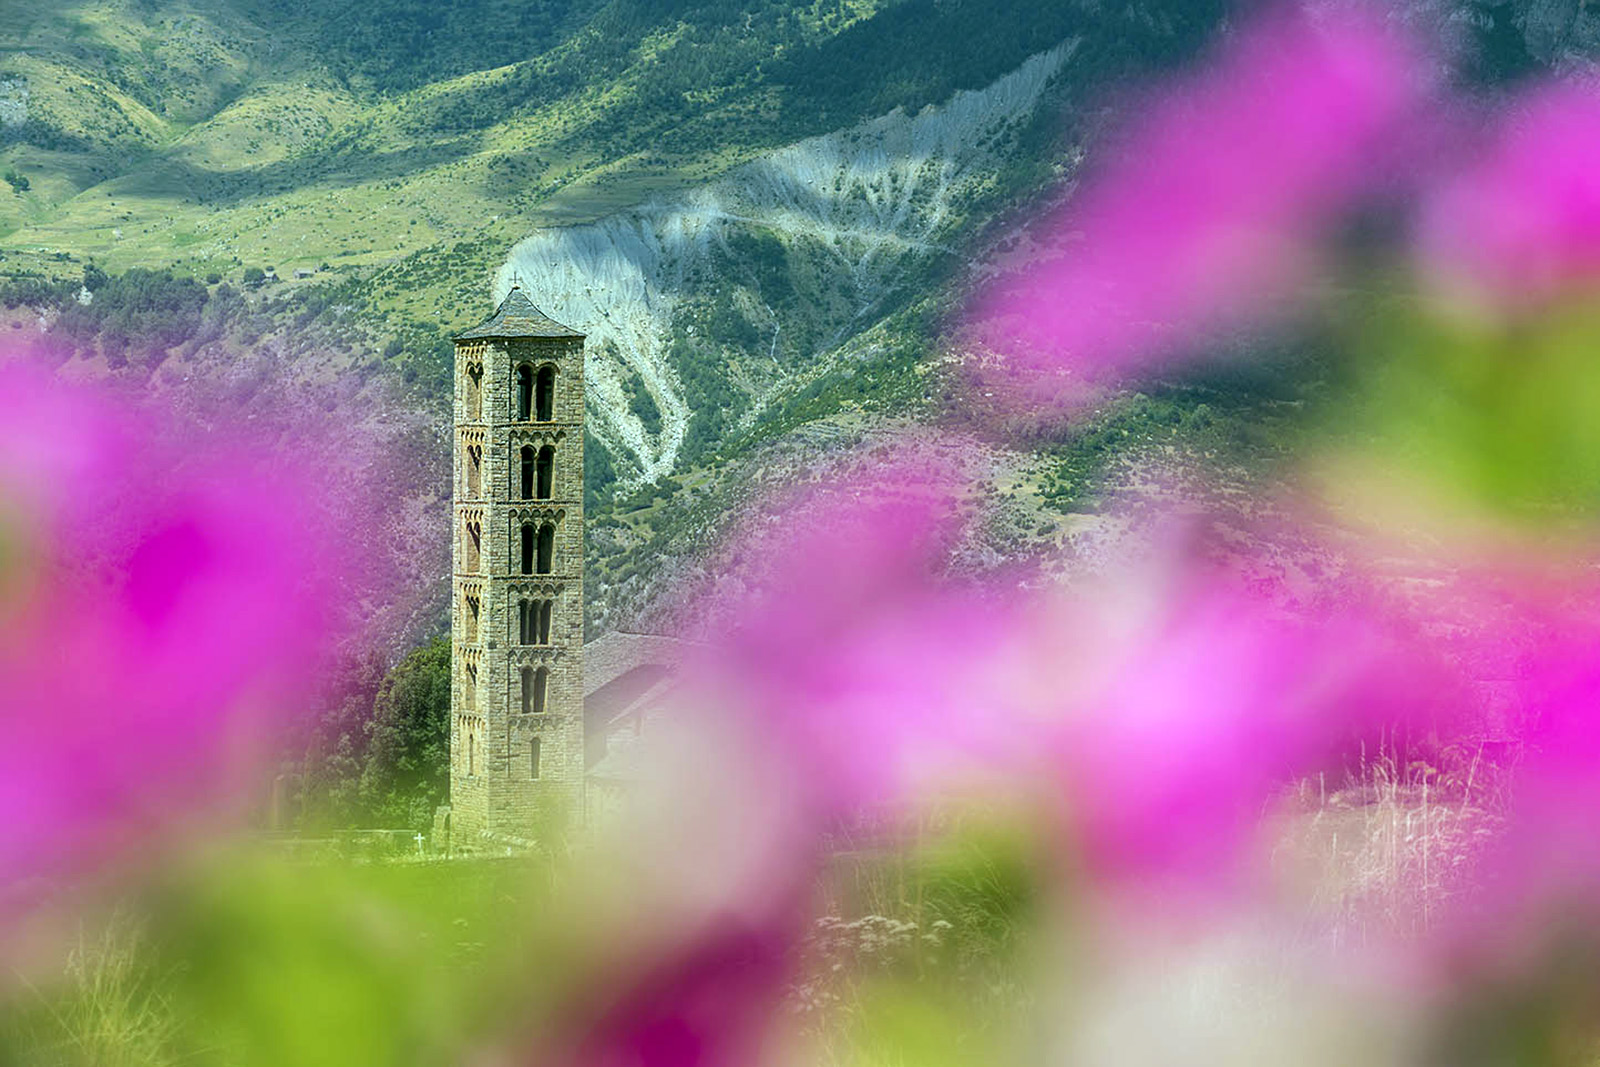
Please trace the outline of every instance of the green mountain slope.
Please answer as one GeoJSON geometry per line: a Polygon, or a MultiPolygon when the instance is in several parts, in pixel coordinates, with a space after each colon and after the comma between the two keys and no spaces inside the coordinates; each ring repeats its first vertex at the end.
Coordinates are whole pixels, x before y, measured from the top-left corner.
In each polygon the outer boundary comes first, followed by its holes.
{"type": "MultiPolygon", "coordinates": [[[[438,450],[423,428],[443,421],[451,331],[480,318],[509,269],[527,269],[558,312],[594,329],[602,318],[591,392],[597,619],[613,622],[650,582],[667,543],[691,555],[745,490],[884,420],[926,417],[944,393],[934,342],[974,260],[995,246],[1009,213],[1067,175],[1115,83],[1190,57],[1223,20],[1224,0],[814,0],[805,4],[764,0],[67,0],[0,0],[0,277],[14,338],[36,338],[73,374],[124,377],[176,389],[192,381],[281,379],[309,390],[319,404],[375,420],[374,398],[418,431],[407,447],[438,450]],[[641,234],[719,212],[743,219],[705,223],[706,241],[635,266],[649,306],[559,296],[593,271],[536,270],[540,250],[576,262],[621,229],[641,234]],[[923,118],[1053,52],[1072,57],[1027,106],[972,140],[927,152],[910,130],[935,128],[923,118]],[[80,280],[105,296],[80,304],[80,280]],[[341,392],[341,375],[372,385],[341,392]]],[[[1600,39],[1587,7],[1565,16],[1534,0],[1396,0],[1409,18],[1467,27],[1485,78],[1512,76],[1600,39]]],[[[410,545],[442,514],[440,462],[418,464],[410,545]]]]}

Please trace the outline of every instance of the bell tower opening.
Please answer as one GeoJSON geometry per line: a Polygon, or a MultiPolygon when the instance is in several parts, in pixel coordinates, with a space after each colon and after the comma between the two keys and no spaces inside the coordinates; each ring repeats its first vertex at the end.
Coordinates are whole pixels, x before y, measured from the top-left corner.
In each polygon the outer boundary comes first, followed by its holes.
{"type": "Polygon", "coordinates": [[[545,365],[538,370],[535,403],[535,420],[541,422],[551,422],[554,418],[554,411],[556,376],[556,368],[551,365],[545,365]]]}

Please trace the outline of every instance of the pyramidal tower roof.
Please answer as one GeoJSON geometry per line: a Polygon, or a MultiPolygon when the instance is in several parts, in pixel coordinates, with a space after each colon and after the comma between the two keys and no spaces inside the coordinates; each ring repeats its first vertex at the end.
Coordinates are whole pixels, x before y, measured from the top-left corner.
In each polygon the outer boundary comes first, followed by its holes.
{"type": "Polygon", "coordinates": [[[490,338],[583,338],[585,335],[553,320],[536,307],[518,286],[513,286],[494,314],[482,323],[456,336],[457,341],[490,338]]]}

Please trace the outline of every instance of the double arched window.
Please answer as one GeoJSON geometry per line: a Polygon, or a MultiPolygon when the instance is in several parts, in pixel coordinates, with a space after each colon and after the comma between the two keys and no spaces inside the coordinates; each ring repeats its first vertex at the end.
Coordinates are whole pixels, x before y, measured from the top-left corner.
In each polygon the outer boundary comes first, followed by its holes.
{"type": "Polygon", "coordinates": [[[523,599],[519,601],[518,622],[518,643],[522,645],[548,645],[550,641],[551,626],[553,613],[553,601],[546,600],[536,601],[523,599]]]}
{"type": "Polygon", "coordinates": [[[553,485],[555,450],[552,445],[544,445],[536,450],[529,444],[520,449],[519,484],[521,500],[534,499],[547,500],[553,497],[553,485]]]}
{"type": "Polygon", "coordinates": [[[544,575],[553,573],[553,560],[555,529],[554,523],[547,523],[537,526],[533,523],[528,522],[521,525],[520,538],[521,573],[525,575],[537,574],[544,575]]]}
{"type": "Polygon", "coordinates": [[[552,365],[541,366],[536,373],[529,364],[520,364],[516,372],[516,400],[515,411],[517,421],[531,421],[548,422],[553,420],[556,368],[552,365]]]}

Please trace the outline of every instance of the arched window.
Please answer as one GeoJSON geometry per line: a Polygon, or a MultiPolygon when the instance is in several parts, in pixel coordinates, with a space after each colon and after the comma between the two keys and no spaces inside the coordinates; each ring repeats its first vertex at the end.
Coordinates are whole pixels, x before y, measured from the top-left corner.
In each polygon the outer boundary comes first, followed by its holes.
{"type": "Polygon", "coordinates": [[[533,523],[523,523],[520,529],[520,573],[527,575],[535,573],[534,568],[535,561],[536,543],[539,538],[533,523]]]}
{"type": "Polygon", "coordinates": [[[524,599],[518,602],[518,643],[522,645],[548,645],[550,641],[551,625],[553,613],[553,600],[533,601],[524,599]]]}
{"type": "Polygon", "coordinates": [[[554,524],[547,523],[539,528],[537,538],[537,556],[535,574],[553,574],[553,560],[555,529],[554,524]]]}
{"type": "Polygon", "coordinates": [[[525,500],[533,498],[535,485],[536,454],[532,446],[524,445],[520,451],[520,498],[525,500]]]}
{"type": "Polygon", "coordinates": [[[545,712],[549,673],[546,668],[523,667],[521,671],[521,711],[523,715],[541,714],[545,712]]]}
{"type": "Polygon", "coordinates": [[[550,445],[546,445],[538,450],[536,462],[536,477],[535,498],[548,501],[553,495],[553,484],[555,449],[550,445]]]}
{"type": "Polygon", "coordinates": [[[517,368],[516,377],[516,421],[529,421],[533,409],[534,375],[532,369],[524,363],[517,368]]]}
{"type": "Polygon", "coordinates": [[[469,365],[467,369],[466,390],[466,402],[467,418],[471,421],[477,421],[481,419],[482,413],[482,382],[483,370],[480,365],[469,365]]]}
{"type": "Polygon", "coordinates": [[[477,445],[467,446],[465,451],[467,492],[468,497],[476,498],[480,495],[482,460],[482,447],[477,445]]]}
{"type": "Polygon", "coordinates": [[[543,422],[553,421],[553,414],[556,370],[553,366],[547,365],[538,370],[535,412],[535,420],[543,422]]]}
{"type": "Polygon", "coordinates": [[[540,776],[541,739],[533,736],[530,740],[530,758],[529,762],[530,778],[537,780],[540,776]]]}

